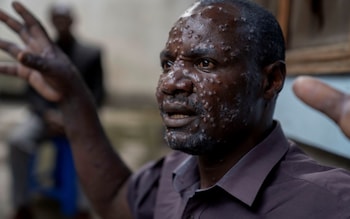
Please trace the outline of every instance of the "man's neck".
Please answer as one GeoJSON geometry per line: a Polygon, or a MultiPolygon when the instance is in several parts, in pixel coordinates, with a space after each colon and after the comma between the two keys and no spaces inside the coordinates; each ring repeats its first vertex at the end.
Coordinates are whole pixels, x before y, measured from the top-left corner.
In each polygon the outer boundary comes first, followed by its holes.
{"type": "Polygon", "coordinates": [[[200,188],[205,189],[203,188],[208,188],[216,184],[235,164],[247,153],[255,146],[250,147],[243,147],[240,149],[235,149],[229,152],[216,155],[210,154],[212,155],[204,155],[198,156],[198,164],[200,176],[200,188]]]}
{"type": "Polygon", "coordinates": [[[264,139],[265,139],[275,126],[271,120],[271,125],[265,126],[270,128],[261,129],[265,131],[256,132],[256,133],[246,137],[245,140],[228,145],[224,146],[218,146],[218,148],[232,148],[229,150],[222,151],[219,153],[210,153],[206,155],[198,155],[198,165],[200,177],[200,188],[207,188],[212,186],[216,184],[239,160],[264,139]]]}

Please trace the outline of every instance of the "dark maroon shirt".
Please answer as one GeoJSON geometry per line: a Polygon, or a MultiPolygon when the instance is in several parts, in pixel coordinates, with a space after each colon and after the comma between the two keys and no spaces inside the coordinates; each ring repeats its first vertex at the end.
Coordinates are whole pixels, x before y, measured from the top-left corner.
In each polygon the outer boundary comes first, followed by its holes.
{"type": "Polygon", "coordinates": [[[301,151],[294,143],[287,140],[279,124],[275,128],[267,138],[248,153],[219,180],[217,184],[207,189],[199,189],[199,175],[196,157],[179,152],[174,152],[162,159],[146,166],[132,177],[130,183],[128,197],[129,204],[135,219],[178,219],[183,218],[220,219],[268,218],[277,219],[328,219],[350,218],[350,173],[344,170],[330,167],[322,166],[301,151]]]}

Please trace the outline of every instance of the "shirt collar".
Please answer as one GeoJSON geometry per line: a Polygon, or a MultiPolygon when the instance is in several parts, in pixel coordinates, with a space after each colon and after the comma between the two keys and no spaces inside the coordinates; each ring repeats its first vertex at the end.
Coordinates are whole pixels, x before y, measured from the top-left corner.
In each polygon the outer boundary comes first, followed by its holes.
{"type": "Polygon", "coordinates": [[[194,156],[190,156],[182,162],[173,172],[173,184],[176,191],[180,193],[186,189],[187,189],[192,186],[192,189],[198,189],[193,187],[196,184],[200,185],[199,184],[199,174],[197,162],[197,158],[194,156]]]}
{"type": "MultiPolygon", "coordinates": [[[[264,181],[274,166],[275,166],[288,150],[289,144],[283,132],[279,123],[276,126],[273,130],[262,142],[257,145],[250,151],[234,166],[220,179],[216,185],[220,187],[230,194],[249,206],[251,207],[264,181]]],[[[195,184],[199,184],[199,176],[197,162],[195,156],[191,156],[182,162],[174,171],[174,187],[176,191],[181,192],[191,187],[192,189],[195,184]]]]}

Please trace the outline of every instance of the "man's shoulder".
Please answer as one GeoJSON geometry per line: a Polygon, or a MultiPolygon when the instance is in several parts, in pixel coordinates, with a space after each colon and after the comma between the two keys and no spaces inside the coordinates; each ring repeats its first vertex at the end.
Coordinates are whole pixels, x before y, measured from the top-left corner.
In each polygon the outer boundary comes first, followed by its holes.
{"type": "Polygon", "coordinates": [[[350,205],[350,174],[347,170],[324,165],[314,160],[314,159],[292,147],[286,155],[274,169],[266,180],[263,188],[260,192],[263,203],[264,209],[268,211],[272,209],[277,213],[283,214],[290,211],[290,218],[302,218],[299,216],[311,215],[303,218],[347,218],[350,214],[350,210],[348,206],[350,205]]]}
{"type": "Polygon", "coordinates": [[[317,193],[325,197],[328,196],[336,199],[345,201],[350,202],[350,171],[340,168],[324,165],[315,160],[309,156],[297,150],[286,156],[285,160],[282,161],[278,169],[277,184],[282,183],[288,184],[293,188],[303,188],[299,191],[306,190],[305,194],[312,193],[317,193]]]}
{"type": "Polygon", "coordinates": [[[308,183],[309,187],[316,187],[315,191],[316,190],[322,190],[324,194],[329,196],[333,196],[340,201],[350,202],[350,171],[339,168],[328,167],[326,165],[323,170],[303,174],[298,176],[300,180],[302,180],[308,183]]]}

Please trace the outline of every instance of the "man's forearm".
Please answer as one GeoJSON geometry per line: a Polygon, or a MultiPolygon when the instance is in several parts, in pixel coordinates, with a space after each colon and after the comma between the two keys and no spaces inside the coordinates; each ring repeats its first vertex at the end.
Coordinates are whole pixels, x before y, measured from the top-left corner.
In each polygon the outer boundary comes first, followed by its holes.
{"type": "Polygon", "coordinates": [[[104,213],[115,206],[111,206],[114,199],[116,199],[121,188],[130,175],[130,171],[115,151],[107,137],[103,129],[94,105],[92,96],[88,94],[87,89],[77,88],[76,94],[72,95],[62,102],[60,105],[64,118],[64,124],[66,133],[70,141],[74,157],[76,168],[84,190],[94,206],[97,212],[104,213]]]}

